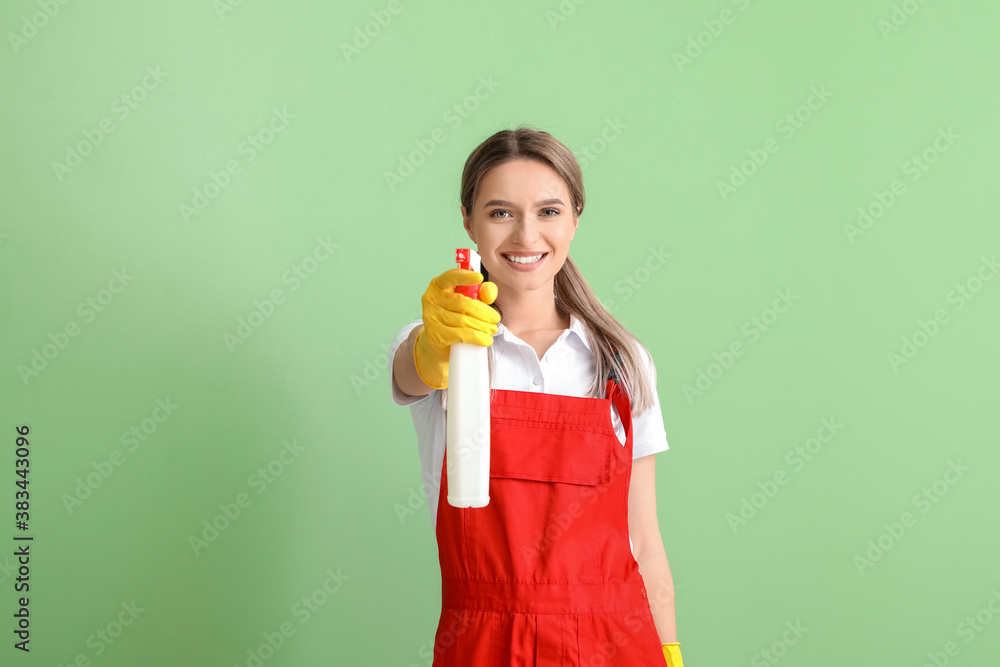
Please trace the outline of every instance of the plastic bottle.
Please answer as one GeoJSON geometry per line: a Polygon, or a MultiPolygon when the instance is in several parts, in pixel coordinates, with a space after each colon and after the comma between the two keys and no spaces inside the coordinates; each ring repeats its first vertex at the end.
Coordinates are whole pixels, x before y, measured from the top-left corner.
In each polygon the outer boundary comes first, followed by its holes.
{"type": "MultiPolygon", "coordinates": [[[[448,503],[454,507],[485,507],[489,501],[490,457],[490,418],[488,360],[488,347],[473,344],[459,343],[450,345],[448,379],[446,455],[448,482],[448,503]]],[[[480,272],[480,257],[473,249],[456,249],[456,261],[460,268],[480,272]]],[[[455,286],[455,292],[478,300],[480,284],[468,286],[455,286]]]]}

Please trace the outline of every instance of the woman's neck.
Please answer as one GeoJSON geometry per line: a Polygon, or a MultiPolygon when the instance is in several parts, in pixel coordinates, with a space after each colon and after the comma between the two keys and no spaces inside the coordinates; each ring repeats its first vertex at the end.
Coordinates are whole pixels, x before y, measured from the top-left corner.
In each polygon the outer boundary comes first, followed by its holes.
{"type": "Polygon", "coordinates": [[[515,304],[496,302],[503,314],[502,322],[506,328],[516,334],[520,332],[544,330],[562,330],[570,327],[570,315],[557,311],[554,298],[544,307],[537,305],[533,308],[519,307],[515,304]]]}
{"type": "Polygon", "coordinates": [[[553,280],[546,284],[530,290],[515,289],[505,284],[498,283],[498,293],[495,303],[502,312],[504,326],[516,334],[520,332],[547,330],[561,330],[569,327],[569,315],[559,311],[556,306],[553,280]]]}

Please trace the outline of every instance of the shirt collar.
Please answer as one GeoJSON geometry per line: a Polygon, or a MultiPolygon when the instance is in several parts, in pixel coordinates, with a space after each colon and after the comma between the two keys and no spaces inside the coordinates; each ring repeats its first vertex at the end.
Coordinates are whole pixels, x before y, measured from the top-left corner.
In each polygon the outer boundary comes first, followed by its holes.
{"type": "MultiPolygon", "coordinates": [[[[570,313],[570,326],[568,330],[570,333],[565,335],[571,336],[576,335],[589,351],[591,351],[591,344],[587,334],[585,325],[574,313],[570,313]]],[[[498,326],[498,332],[494,336],[501,336],[505,337],[508,330],[502,322],[498,326]]]]}

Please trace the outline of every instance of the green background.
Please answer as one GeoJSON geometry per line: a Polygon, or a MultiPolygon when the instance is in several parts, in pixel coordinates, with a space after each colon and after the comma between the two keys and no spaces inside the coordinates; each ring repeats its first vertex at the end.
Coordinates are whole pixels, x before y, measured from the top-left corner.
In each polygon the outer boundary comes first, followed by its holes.
{"type": "Polygon", "coordinates": [[[385,349],[401,326],[420,316],[420,295],[467,241],[457,207],[461,169],[470,150],[493,132],[526,123],[553,133],[583,160],[588,200],[571,252],[597,294],[653,353],[669,450],[657,456],[658,517],[675,582],[678,633],[687,665],[924,665],[985,665],[1000,654],[997,518],[1000,284],[989,264],[1000,248],[996,200],[1000,55],[995,2],[910,2],[472,3],[355,3],[69,2],[15,0],[2,5],[0,213],[0,467],[2,664],[69,665],[81,654],[94,665],[245,665],[270,632],[295,629],[265,665],[426,665],[440,610],[440,576],[410,416],[390,401],[385,349]],[[31,533],[31,653],[13,650],[14,535],[31,533]],[[15,426],[30,425],[31,528],[14,528],[15,426]],[[212,541],[197,550],[189,540],[240,498],[250,502],[212,541]],[[445,139],[399,184],[385,179],[440,127],[445,139]],[[798,468],[787,455],[817,433],[825,417],[843,426],[798,468]],[[226,338],[276,289],[283,300],[238,344],[226,338]],[[726,197],[717,185],[767,145],[778,148],[726,197]],[[873,223],[851,236],[846,229],[898,180],[900,193],[873,223]],[[798,298],[752,341],[753,317],[766,317],[779,289],[798,298]],[[97,639],[132,601],[143,611],[109,644],[97,639]],[[304,619],[295,607],[327,581],[333,592],[304,619]],[[120,438],[146,420],[146,437],[131,452],[120,438]],[[53,165],[82,143],[85,156],[68,172],[53,165]],[[75,505],[66,500],[90,474],[97,487],[75,505]],[[671,254],[666,264],[647,272],[652,246],[671,254]],[[735,340],[745,352],[725,368],[719,360],[735,340]],[[61,349],[50,341],[72,324],[80,327],[61,349]],[[320,237],[337,248],[310,265],[320,237]],[[792,134],[778,128],[796,110],[803,120],[792,134]],[[298,285],[286,273],[307,264],[313,271],[298,285]],[[270,466],[281,473],[255,485],[255,471],[270,466]],[[179,406],[158,423],[157,399],[179,406]],[[206,207],[184,216],[209,184],[206,207]],[[809,629],[791,645],[786,623],[809,629]],[[497,86],[474,100],[481,76],[497,86]],[[831,95],[807,108],[813,86],[831,95]],[[462,117],[447,114],[455,104],[477,107],[462,117]],[[133,277],[123,289],[111,279],[122,270],[133,277]],[[906,163],[928,152],[925,172],[906,163]],[[692,395],[700,371],[715,375],[692,395]],[[292,440],[300,451],[274,464],[292,440]],[[79,304],[104,298],[100,313],[79,304]],[[775,474],[788,483],[762,492],[775,474]]]}

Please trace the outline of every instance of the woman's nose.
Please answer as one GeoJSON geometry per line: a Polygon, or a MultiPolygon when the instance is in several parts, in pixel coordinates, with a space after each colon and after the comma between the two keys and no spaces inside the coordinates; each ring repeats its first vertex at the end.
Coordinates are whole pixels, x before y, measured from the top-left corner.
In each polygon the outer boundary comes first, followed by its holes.
{"type": "Polygon", "coordinates": [[[521,245],[528,245],[532,244],[537,236],[537,231],[533,224],[521,218],[514,226],[514,230],[512,236],[514,242],[521,245]]]}

